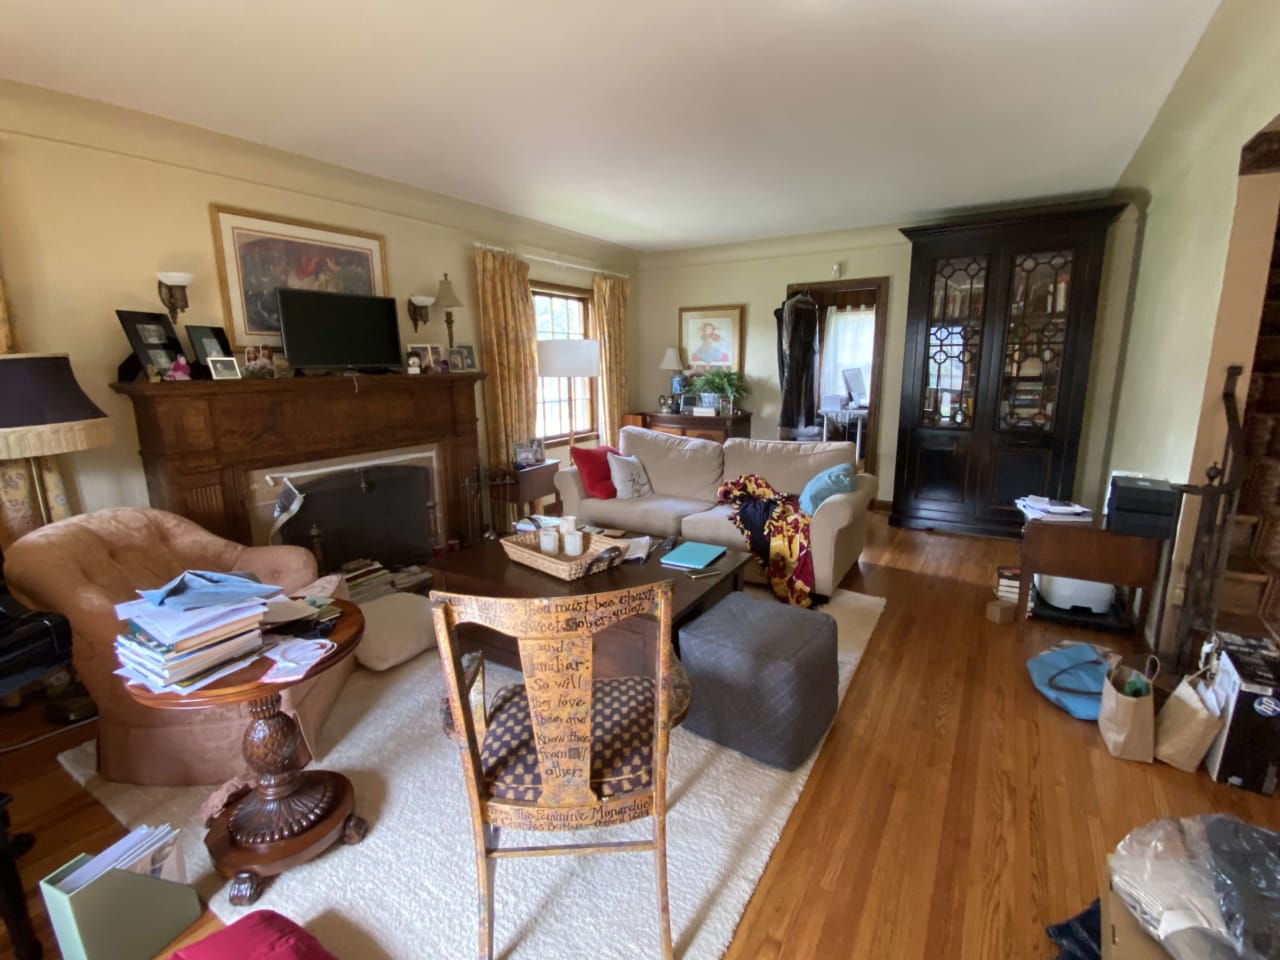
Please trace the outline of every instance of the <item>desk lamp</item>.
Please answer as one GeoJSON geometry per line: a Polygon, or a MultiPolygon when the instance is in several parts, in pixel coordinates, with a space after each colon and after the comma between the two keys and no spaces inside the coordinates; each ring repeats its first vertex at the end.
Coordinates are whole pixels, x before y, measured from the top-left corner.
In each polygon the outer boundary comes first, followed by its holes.
{"type": "Polygon", "coordinates": [[[106,415],[84,394],[76,380],[67,354],[0,354],[0,460],[26,459],[30,463],[42,524],[50,522],[50,512],[39,458],[89,449],[110,444],[113,438],[112,427],[106,415]]]}

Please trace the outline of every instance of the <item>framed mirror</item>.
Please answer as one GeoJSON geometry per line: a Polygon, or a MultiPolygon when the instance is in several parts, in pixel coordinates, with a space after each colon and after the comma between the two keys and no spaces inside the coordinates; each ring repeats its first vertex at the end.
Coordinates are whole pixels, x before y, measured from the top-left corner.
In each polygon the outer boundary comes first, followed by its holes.
{"type": "Polygon", "coordinates": [[[858,444],[858,466],[861,471],[875,474],[883,379],[883,357],[888,301],[889,277],[876,277],[789,284],[786,293],[788,298],[797,293],[808,293],[818,306],[818,375],[815,387],[818,411],[826,439],[847,439],[858,444]]]}

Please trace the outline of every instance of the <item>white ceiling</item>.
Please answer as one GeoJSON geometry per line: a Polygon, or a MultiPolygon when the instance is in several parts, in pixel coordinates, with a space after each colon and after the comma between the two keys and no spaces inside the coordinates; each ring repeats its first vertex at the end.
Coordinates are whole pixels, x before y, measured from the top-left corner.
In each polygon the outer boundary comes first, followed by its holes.
{"type": "Polygon", "coordinates": [[[0,0],[0,75],[131,107],[458,197],[639,249],[663,249],[910,220],[951,208],[1108,189],[1123,171],[1215,9],[1219,0],[565,0],[349,0],[128,0],[0,0]]]}

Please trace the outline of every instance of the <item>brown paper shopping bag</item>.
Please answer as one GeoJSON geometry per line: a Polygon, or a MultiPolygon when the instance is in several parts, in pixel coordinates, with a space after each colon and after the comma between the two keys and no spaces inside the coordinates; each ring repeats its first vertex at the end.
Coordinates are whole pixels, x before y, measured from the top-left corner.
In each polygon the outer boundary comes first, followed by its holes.
{"type": "Polygon", "coordinates": [[[1186,772],[1194,772],[1199,765],[1220,730],[1223,721],[1206,706],[1194,684],[1203,671],[1183,678],[1173,693],[1162,707],[1157,717],[1155,754],[1158,759],[1186,772]]]}
{"type": "Polygon", "coordinates": [[[1149,674],[1119,665],[1109,672],[1107,680],[1103,687],[1098,723],[1101,734],[1111,754],[1117,758],[1151,763],[1154,755],[1155,723],[1151,682],[1158,671],[1158,663],[1153,656],[1148,662],[1156,664],[1149,674]],[[1132,677],[1144,680],[1145,694],[1137,696],[1126,695],[1122,690],[1132,677]]]}

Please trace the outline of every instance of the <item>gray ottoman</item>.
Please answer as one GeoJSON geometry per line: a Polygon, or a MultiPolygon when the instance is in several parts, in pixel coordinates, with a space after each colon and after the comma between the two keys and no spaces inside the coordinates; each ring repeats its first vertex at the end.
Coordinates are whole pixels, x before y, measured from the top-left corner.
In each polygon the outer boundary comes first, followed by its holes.
{"type": "Polygon", "coordinates": [[[793,769],[803,763],[831,725],[837,705],[837,633],[835,620],[829,615],[735,592],[679,631],[680,656],[692,683],[692,703],[684,728],[775,767],[793,769]]]}

